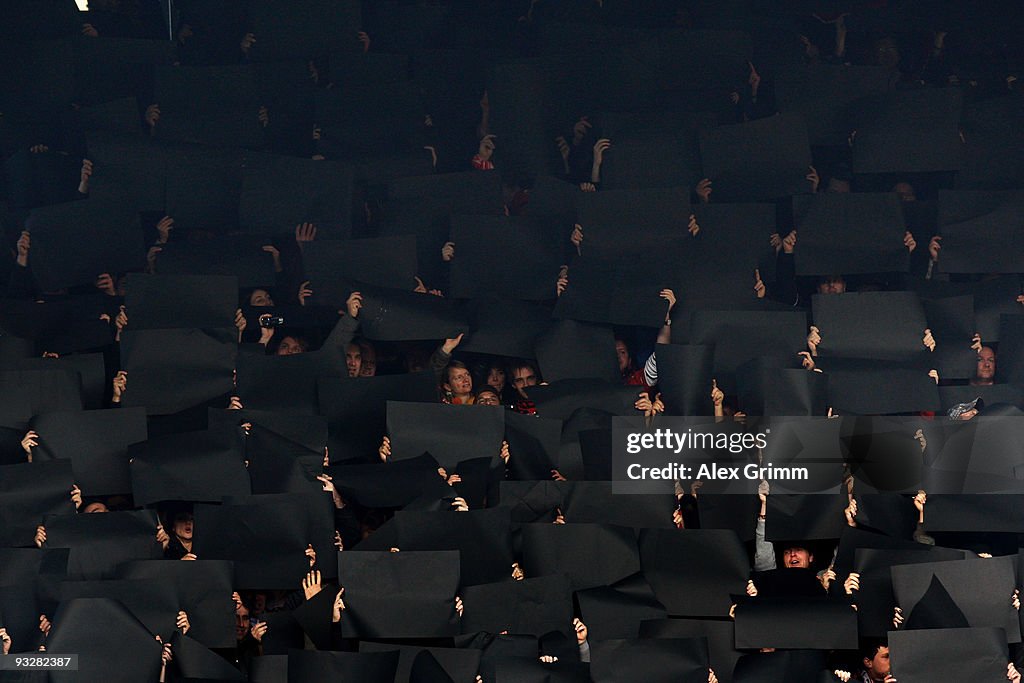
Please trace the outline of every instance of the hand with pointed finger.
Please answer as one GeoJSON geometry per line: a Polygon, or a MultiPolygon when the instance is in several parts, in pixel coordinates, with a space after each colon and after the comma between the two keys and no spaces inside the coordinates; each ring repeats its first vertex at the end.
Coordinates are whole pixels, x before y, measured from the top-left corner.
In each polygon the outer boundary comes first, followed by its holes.
{"type": "Polygon", "coordinates": [[[346,608],[343,598],[345,590],[342,586],[339,590],[334,601],[332,611],[332,621],[337,624],[341,618],[341,614],[346,608]]]}
{"type": "Polygon", "coordinates": [[[764,298],[766,294],[766,288],[760,276],[759,269],[755,269],[755,279],[754,290],[755,294],[758,299],[764,298]]]}
{"type": "Polygon", "coordinates": [[[712,384],[711,398],[713,402],[713,405],[717,407],[722,406],[724,399],[724,392],[717,387],[717,381],[713,378],[712,384]]]}

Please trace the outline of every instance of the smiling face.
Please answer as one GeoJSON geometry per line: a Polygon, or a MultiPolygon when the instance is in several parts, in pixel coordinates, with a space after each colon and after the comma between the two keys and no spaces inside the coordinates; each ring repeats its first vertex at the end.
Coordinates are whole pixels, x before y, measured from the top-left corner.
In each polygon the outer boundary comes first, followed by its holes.
{"type": "Polygon", "coordinates": [[[786,548],[783,552],[783,566],[787,568],[810,568],[814,556],[806,549],[799,547],[786,548]]]}

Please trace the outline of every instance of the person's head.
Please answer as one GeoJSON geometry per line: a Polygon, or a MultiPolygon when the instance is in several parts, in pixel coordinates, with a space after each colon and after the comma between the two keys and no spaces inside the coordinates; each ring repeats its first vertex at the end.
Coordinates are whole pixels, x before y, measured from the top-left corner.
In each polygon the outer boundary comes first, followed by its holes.
{"type": "Polygon", "coordinates": [[[841,294],[846,292],[847,288],[846,282],[842,275],[834,275],[823,278],[818,285],[818,293],[823,295],[830,294],[841,294]]]}
{"type": "Polygon", "coordinates": [[[180,541],[191,541],[193,537],[193,514],[186,512],[180,512],[174,515],[172,526],[172,532],[180,541]]]}
{"type": "Polygon", "coordinates": [[[276,351],[276,355],[292,355],[305,353],[308,349],[308,342],[304,339],[295,335],[286,335],[281,340],[276,351]]]}
{"type": "Polygon", "coordinates": [[[828,193],[850,193],[852,190],[852,183],[848,180],[832,176],[829,180],[825,190],[828,193]]]}
{"type": "Polygon", "coordinates": [[[355,343],[349,343],[346,348],[345,357],[347,373],[349,377],[359,377],[362,363],[362,354],[360,346],[355,343]]]}
{"type": "Polygon", "coordinates": [[[361,341],[359,345],[361,356],[361,363],[359,373],[359,377],[372,377],[376,375],[376,352],[374,347],[367,341],[361,341]]]}
{"type": "Polygon", "coordinates": [[[902,201],[909,202],[916,201],[916,193],[913,187],[909,182],[902,181],[895,184],[891,191],[896,193],[902,201]]]}
{"type": "Polygon", "coordinates": [[[632,368],[632,359],[630,354],[630,350],[627,344],[624,340],[617,338],[615,341],[615,350],[618,361],[618,365],[620,372],[624,373],[632,368]]]}
{"type": "Polygon", "coordinates": [[[493,406],[501,406],[500,394],[496,388],[490,386],[486,386],[477,392],[474,404],[476,405],[493,406]]]}
{"type": "Polygon", "coordinates": [[[889,37],[880,38],[875,44],[874,49],[874,57],[877,65],[890,69],[896,69],[901,60],[901,55],[899,47],[893,38],[889,37]]]}
{"type": "Polygon", "coordinates": [[[506,373],[504,367],[497,363],[493,363],[488,366],[486,374],[484,377],[485,384],[496,389],[499,394],[504,390],[506,382],[506,373]]]}
{"type": "Polygon", "coordinates": [[[989,385],[993,384],[996,371],[996,355],[993,349],[987,346],[982,346],[977,355],[976,368],[976,373],[971,383],[975,385],[989,385]]]}
{"type": "Polygon", "coordinates": [[[889,649],[886,639],[874,639],[865,643],[860,649],[861,664],[870,681],[884,681],[891,673],[889,649]]]}
{"type": "Polygon", "coordinates": [[[82,506],[81,513],[102,513],[109,512],[107,505],[101,501],[92,501],[82,506]]]}
{"type": "Polygon", "coordinates": [[[250,628],[250,612],[244,603],[236,610],[235,617],[235,633],[237,641],[242,641],[248,633],[250,628]]]}
{"type": "Polygon", "coordinates": [[[446,392],[459,397],[465,397],[472,393],[473,387],[472,376],[467,366],[460,361],[451,361],[448,365],[445,371],[445,380],[443,387],[446,392]]]}
{"type": "Polygon", "coordinates": [[[519,392],[519,394],[525,396],[524,388],[538,385],[538,373],[534,364],[529,361],[520,361],[510,365],[510,370],[512,386],[519,392]]]}
{"type": "Polygon", "coordinates": [[[806,548],[799,546],[792,546],[784,549],[782,554],[783,564],[784,568],[810,568],[814,560],[813,554],[806,548]]]}
{"type": "Polygon", "coordinates": [[[274,307],[274,302],[268,290],[260,288],[256,288],[251,292],[248,298],[249,305],[253,307],[274,307]]]}

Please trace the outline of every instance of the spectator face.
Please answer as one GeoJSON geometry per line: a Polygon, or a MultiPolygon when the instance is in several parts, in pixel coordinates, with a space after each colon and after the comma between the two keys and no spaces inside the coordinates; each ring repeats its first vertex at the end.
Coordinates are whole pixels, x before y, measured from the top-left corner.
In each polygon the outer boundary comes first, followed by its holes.
{"type": "Polygon", "coordinates": [[[277,350],[277,355],[292,355],[304,353],[305,349],[304,345],[300,340],[290,336],[285,336],[282,340],[277,350]]]}
{"type": "Polygon", "coordinates": [[[349,344],[346,350],[346,365],[349,377],[356,377],[360,376],[362,361],[362,356],[360,347],[355,344],[349,344]]]}
{"type": "Polygon", "coordinates": [[[254,307],[273,307],[274,303],[268,291],[264,289],[256,289],[250,294],[249,301],[250,305],[254,307]]]}
{"type": "Polygon", "coordinates": [[[847,193],[851,192],[851,185],[849,181],[832,177],[829,181],[826,192],[831,193],[847,193]]]}
{"type": "Polygon", "coordinates": [[[470,372],[464,368],[450,368],[448,371],[448,381],[444,388],[453,394],[459,396],[465,396],[472,392],[472,380],[470,372]]]}
{"type": "Polygon", "coordinates": [[[993,383],[996,370],[996,356],[993,350],[989,347],[982,347],[977,356],[976,373],[975,382],[989,384],[993,383]]]}
{"type": "Polygon", "coordinates": [[[842,277],[838,277],[836,278],[830,278],[819,283],[818,290],[819,294],[825,295],[828,294],[841,294],[846,292],[846,284],[842,277]]]}
{"type": "Polygon", "coordinates": [[[173,526],[173,532],[181,541],[191,541],[193,537],[193,519],[191,515],[182,515],[175,518],[173,526]]]}
{"type": "Polygon", "coordinates": [[[630,361],[629,349],[624,341],[618,340],[615,343],[615,348],[620,372],[625,372],[629,365],[630,361]]]}
{"type": "Polygon", "coordinates": [[[863,658],[864,668],[871,681],[884,681],[886,677],[891,673],[889,650],[887,646],[882,646],[872,659],[863,658]]]}
{"type": "Polygon", "coordinates": [[[904,182],[900,182],[893,187],[893,191],[899,196],[902,201],[911,202],[916,200],[916,194],[914,188],[908,183],[904,182]]]}
{"type": "Polygon", "coordinates": [[[787,568],[809,568],[813,560],[813,555],[806,549],[798,547],[784,549],[783,556],[783,565],[787,568]]]}
{"type": "Polygon", "coordinates": [[[524,367],[513,370],[513,387],[522,395],[524,395],[523,389],[529,387],[537,385],[537,378],[535,373],[531,367],[524,367]]]}
{"type": "Polygon", "coordinates": [[[244,639],[249,630],[250,625],[249,620],[249,611],[244,605],[236,611],[235,629],[236,633],[236,640],[240,641],[244,639]]]}
{"type": "Polygon", "coordinates": [[[360,346],[361,358],[361,365],[358,373],[360,377],[372,377],[376,375],[376,356],[375,351],[372,346],[360,346]]]}
{"type": "Polygon", "coordinates": [[[476,405],[495,406],[500,406],[500,400],[497,394],[489,391],[487,392],[481,392],[477,397],[475,403],[476,405]]]}
{"type": "Polygon", "coordinates": [[[505,386],[506,378],[504,370],[498,367],[491,367],[486,378],[486,383],[490,386],[495,388],[499,392],[503,391],[505,386]]]}
{"type": "Polygon", "coordinates": [[[101,502],[92,502],[84,507],[82,510],[83,513],[102,513],[109,512],[109,510],[105,504],[101,502]]]}

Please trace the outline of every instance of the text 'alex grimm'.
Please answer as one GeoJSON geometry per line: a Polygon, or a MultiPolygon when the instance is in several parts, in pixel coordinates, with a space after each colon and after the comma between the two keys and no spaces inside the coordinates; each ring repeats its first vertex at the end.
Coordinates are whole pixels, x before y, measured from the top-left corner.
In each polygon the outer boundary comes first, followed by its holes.
{"type": "Polygon", "coordinates": [[[762,481],[809,480],[809,470],[805,467],[775,467],[770,463],[766,466],[760,466],[752,463],[744,466],[726,466],[715,464],[687,465],[672,463],[659,467],[646,467],[634,462],[627,467],[627,477],[631,480],[735,480],[762,481]]]}

